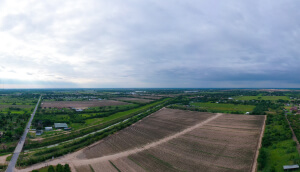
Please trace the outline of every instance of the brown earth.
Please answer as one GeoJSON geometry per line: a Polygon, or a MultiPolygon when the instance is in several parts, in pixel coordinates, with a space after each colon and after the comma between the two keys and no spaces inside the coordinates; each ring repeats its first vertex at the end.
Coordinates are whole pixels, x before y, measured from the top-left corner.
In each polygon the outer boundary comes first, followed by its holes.
{"type": "Polygon", "coordinates": [[[43,163],[37,164],[20,171],[29,171],[40,168],[48,164],[69,163],[72,169],[78,171],[92,171],[90,167],[95,171],[118,171],[115,167],[122,171],[251,171],[253,162],[256,161],[256,156],[257,146],[260,139],[265,117],[261,116],[239,115],[215,114],[167,109],[162,109],[137,123],[86,148],[74,153],[43,163]]]}
{"type": "Polygon", "coordinates": [[[122,97],[117,97],[119,98],[114,98],[114,99],[122,101],[136,102],[139,103],[147,103],[153,101],[153,100],[148,99],[136,98],[122,97]]]}
{"type": "Polygon", "coordinates": [[[55,108],[71,108],[69,107],[76,108],[80,108],[84,109],[90,107],[95,107],[108,106],[125,105],[129,103],[119,101],[109,100],[94,100],[92,101],[46,101],[45,103],[45,101],[41,103],[41,107],[44,108],[50,108],[48,107],[55,108]]]}

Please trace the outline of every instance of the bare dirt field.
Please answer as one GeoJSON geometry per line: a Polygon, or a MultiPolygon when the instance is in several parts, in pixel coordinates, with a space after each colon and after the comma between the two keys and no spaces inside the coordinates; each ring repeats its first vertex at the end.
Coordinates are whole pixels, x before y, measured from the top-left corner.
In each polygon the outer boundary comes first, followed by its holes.
{"type": "Polygon", "coordinates": [[[68,107],[77,108],[82,108],[82,109],[90,107],[95,107],[108,106],[125,105],[129,103],[119,101],[109,100],[94,100],[92,101],[52,101],[42,102],[41,107],[44,108],[50,108],[48,107],[55,108],[70,108],[68,107]]]}
{"type": "Polygon", "coordinates": [[[137,96],[137,98],[148,99],[149,99],[157,100],[165,97],[162,96],[137,96]]]}
{"type": "Polygon", "coordinates": [[[140,103],[147,103],[152,101],[154,100],[147,99],[137,98],[123,97],[117,97],[119,98],[114,98],[117,100],[133,102],[140,103]]]}
{"type": "Polygon", "coordinates": [[[83,152],[79,157],[82,159],[87,158],[89,159],[102,156],[109,155],[119,152],[131,149],[142,146],[176,133],[184,129],[194,125],[214,115],[213,114],[207,113],[203,113],[170,109],[162,109],[139,122],[119,132],[112,136],[108,137],[104,139],[98,143],[88,147],[83,152]]]}
{"type": "MultiPolygon", "coordinates": [[[[69,163],[73,171],[79,172],[83,171],[87,172],[98,171],[197,171],[251,171],[254,161],[256,161],[256,153],[264,124],[265,116],[236,115],[207,113],[168,109],[164,108],[129,127],[123,130],[79,151],[50,161],[46,164],[69,163]]],[[[45,162],[22,170],[20,171],[28,171],[45,166],[45,162]]]]}

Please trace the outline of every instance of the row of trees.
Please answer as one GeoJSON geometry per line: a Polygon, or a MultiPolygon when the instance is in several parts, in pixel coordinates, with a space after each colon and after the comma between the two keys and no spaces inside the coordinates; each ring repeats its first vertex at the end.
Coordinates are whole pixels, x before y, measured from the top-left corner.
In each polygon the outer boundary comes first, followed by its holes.
{"type": "MultiPolygon", "coordinates": [[[[71,170],[69,166],[69,164],[65,164],[65,165],[58,164],[55,169],[54,166],[50,165],[48,168],[47,172],[71,172],[71,170]]],[[[34,170],[31,172],[39,172],[39,170],[34,170]]]]}

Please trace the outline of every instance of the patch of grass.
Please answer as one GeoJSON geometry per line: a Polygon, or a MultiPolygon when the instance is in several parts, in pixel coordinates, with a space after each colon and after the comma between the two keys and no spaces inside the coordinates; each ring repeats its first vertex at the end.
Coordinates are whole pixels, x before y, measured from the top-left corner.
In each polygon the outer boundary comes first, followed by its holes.
{"type": "Polygon", "coordinates": [[[110,164],[119,172],[121,172],[116,166],[114,163],[109,160],[110,164]]]}
{"type": "Polygon", "coordinates": [[[253,100],[267,100],[276,101],[280,99],[283,100],[290,100],[289,97],[285,96],[239,96],[237,97],[232,97],[236,100],[248,100],[246,101],[253,100]]]}
{"type": "Polygon", "coordinates": [[[95,172],[92,166],[89,164],[89,166],[92,172],[95,172]]]}
{"type": "Polygon", "coordinates": [[[194,106],[202,108],[207,110],[211,110],[223,112],[232,112],[234,111],[249,112],[253,110],[256,107],[252,105],[244,105],[236,104],[238,105],[232,104],[214,103],[206,103],[194,102],[196,103],[191,103],[192,106],[194,106]]]}
{"type": "MultiPolygon", "coordinates": [[[[291,165],[299,163],[299,158],[300,158],[297,150],[295,146],[295,142],[291,139],[283,141],[282,141],[272,145],[266,148],[265,149],[267,156],[267,157],[264,170],[269,170],[274,169],[277,171],[282,171],[283,167],[283,165],[291,165]]],[[[294,170],[296,171],[300,171],[300,170],[294,170]]]]}

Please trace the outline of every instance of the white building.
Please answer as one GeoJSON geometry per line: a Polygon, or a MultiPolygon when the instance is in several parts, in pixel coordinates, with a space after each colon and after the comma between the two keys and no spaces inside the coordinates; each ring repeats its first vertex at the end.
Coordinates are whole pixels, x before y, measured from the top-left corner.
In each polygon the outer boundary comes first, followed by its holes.
{"type": "Polygon", "coordinates": [[[45,127],[45,131],[52,131],[54,129],[51,127],[45,127]]]}

